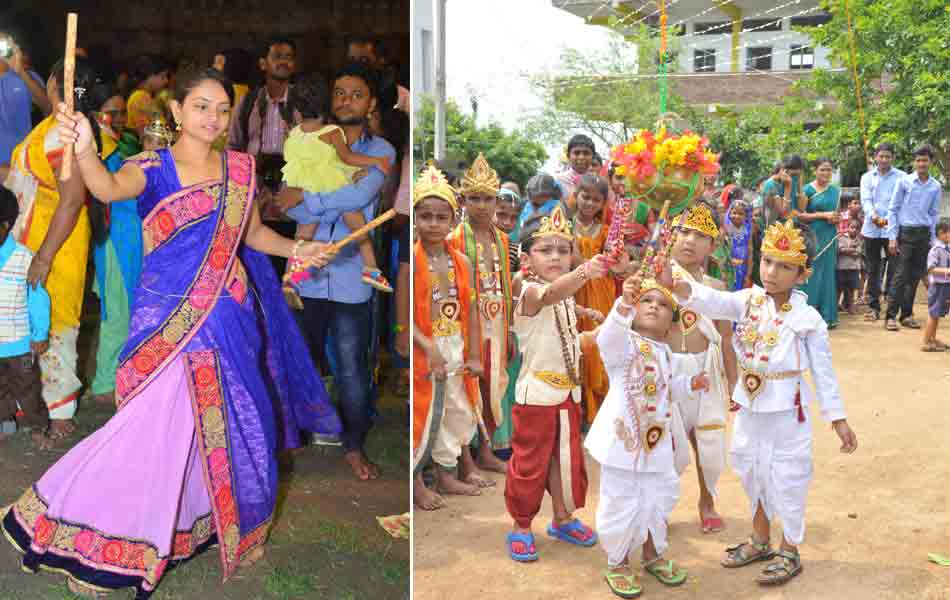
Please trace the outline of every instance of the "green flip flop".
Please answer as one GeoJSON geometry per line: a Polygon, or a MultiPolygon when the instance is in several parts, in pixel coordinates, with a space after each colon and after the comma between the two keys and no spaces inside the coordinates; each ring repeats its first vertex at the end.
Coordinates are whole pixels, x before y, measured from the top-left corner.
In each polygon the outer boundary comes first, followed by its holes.
{"type": "Polygon", "coordinates": [[[636,574],[629,574],[608,570],[604,570],[604,576],[607,584],[610,589],[616,596],[627,599],[637,598],[641,596],[642,590],[636,574]],[[618,587],[618,582],[623,582],[625,590],[618,587]]]}
{"type": "Polygon", "coordinates": [[[688,575],[687,571],[678,567],[672,560],[664,561],[661,556],[651,561],[644,563],[643,568],[663,584],[672,587],[679,586],[686,582],[688,575]]]}

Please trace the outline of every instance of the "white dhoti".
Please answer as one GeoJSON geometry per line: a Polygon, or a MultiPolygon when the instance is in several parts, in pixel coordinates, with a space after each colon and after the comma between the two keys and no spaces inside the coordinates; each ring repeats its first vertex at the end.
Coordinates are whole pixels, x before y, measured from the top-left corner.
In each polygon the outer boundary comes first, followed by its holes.
{"type": "Polygon", "coordinates": [[[502,401],[508,385],[508,377],[506,357],[508,349],[506,343],[507,337],[506,324],[504,316],[496,313],[491,318],[491,312],[485,305],[505,306],[503,299],[485,299],[481,313],[483,347],[482,353],[484,372],[480,389],[482,396],[481,414],[484,419],[489,435],[494,435],[494,431],[504,423],[505,416],[502,406],[502,401]]]}
{"type": "MultiPolygon", "coordinates": [[[[463,446],[471,441],[477,430],[477,420],[464,386],[463,375],[450,375],[446,380],[442,417],[432,445],[431,457],[436,464],[447,469],[455,469],[463,446]]],[[[464,363],[464,343],[460,335],[435,338],[437,346],[447,363],[446,371],[450,373],[461,371],[464,363]]]]}
{"type": "Polygon", "coordinates": [[[750,502],[753,516],[760,502],[770,522],[776,515],[781,519],[785,539],[793,545],[800,545],[804,539],[806,498],[813,471],[811,422],[807,414],[804,422],[798,422],[798,410],[766,413],[754,413],[743,407],[736,416],[730,457],[732,466],[739,476],[750,502]]]}
{"type": "Polygon", "coordinates": [[[652,534],[653,543],[658,553],[663,554],[667,547],[667,520],[679,498],[679,477],[672,468],[667,472],[640,472],[601,465],[600,492],[596,516],[596,527],[599,537],[600,544],[607,554],[609,567],[614,567],[623,563],[632,549],[640,548],[647,540],[648,534],[652,534]]]}
{"type": "Polygon", "coordinates": [[[718,346],[710,343],[705,352],[694,354],[673,354],[672,365],[674,377],[685,376],[691,381],[694,376],[705,373],[709,381],[709,390],[690,391],[685,395],[674,395],[673,429],[676,446],[676,458],[677,470],[680,474],[690,462],[687,437],[690,432],[695,432],[697,453],[707,490],[713,496],[717,496],[716,485],[726,465],[726,437],[727,387],[721,353],[718,346]]]}

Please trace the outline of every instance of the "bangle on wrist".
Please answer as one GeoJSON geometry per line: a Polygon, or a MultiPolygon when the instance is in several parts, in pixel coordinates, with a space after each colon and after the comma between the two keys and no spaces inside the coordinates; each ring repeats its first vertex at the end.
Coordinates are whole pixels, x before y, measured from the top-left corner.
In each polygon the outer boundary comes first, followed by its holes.
{"type": "Polygon", "coordinates": [[[393,327],[393,332],[397,334],[405,332],[408,328],[406,325],[396,324],[393,327]]]}

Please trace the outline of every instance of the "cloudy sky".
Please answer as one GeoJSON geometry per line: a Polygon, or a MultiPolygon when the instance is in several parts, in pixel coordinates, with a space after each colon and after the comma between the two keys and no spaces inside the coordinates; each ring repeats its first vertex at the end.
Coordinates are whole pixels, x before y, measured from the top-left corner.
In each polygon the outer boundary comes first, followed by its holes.
{"type": "Polygon", "coordinates": [[[542,102],[532,94],[525,74],[556,69],[563,48],[592,49],[606,49],[611,34],[602,28],[586,25],[582,19],[552,6],[551,0],[448,0],[446,11],[446,52],[447,94],[466,111],[471,111],[470,99],[474,90],[479,102],[479,121],[495,120],[508,129],[518,126],[526,114],[537,114],[542,102]]]}

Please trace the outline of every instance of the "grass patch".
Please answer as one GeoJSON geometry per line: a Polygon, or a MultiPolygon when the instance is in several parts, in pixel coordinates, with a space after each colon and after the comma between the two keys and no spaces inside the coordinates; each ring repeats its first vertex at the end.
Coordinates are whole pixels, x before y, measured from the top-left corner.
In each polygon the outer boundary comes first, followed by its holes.
{"type": "Polygon", "coordinates": [[[310,597],[313,592],[323,591],[317,584],[315,576],[301,571],[296,567],[292,565],[284,567],[274,567],[266,577],[264,583],[265,591],[274,598],[280,600],[295,600],[310,597]]]}

